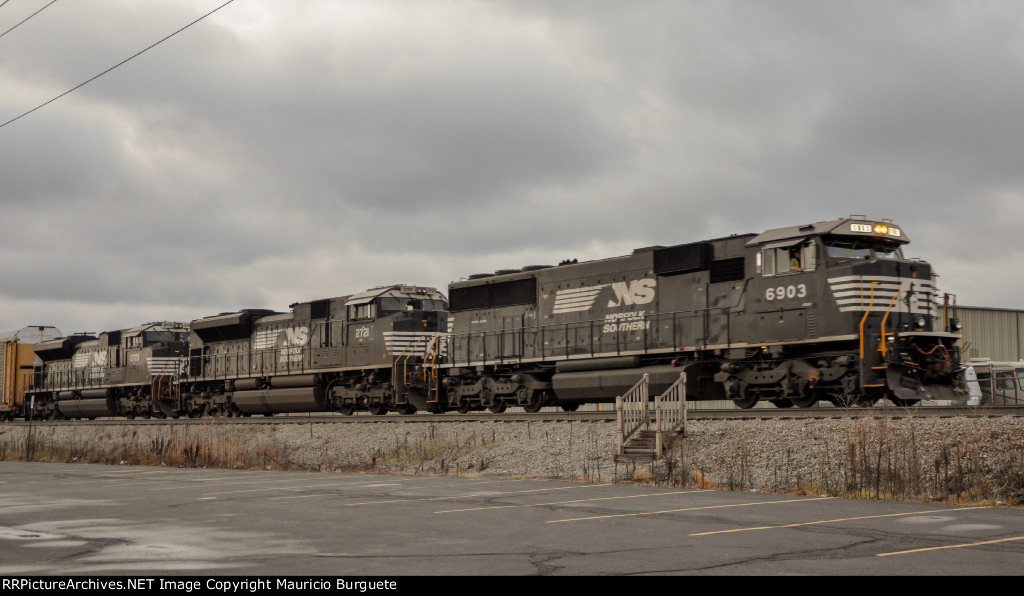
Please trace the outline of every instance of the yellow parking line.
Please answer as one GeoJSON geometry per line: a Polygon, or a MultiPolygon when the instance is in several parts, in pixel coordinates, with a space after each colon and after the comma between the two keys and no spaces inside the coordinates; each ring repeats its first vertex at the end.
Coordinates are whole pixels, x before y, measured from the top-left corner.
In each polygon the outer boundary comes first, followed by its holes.
{"type": "Polygon", "coordinates": [[[718,534],[773,529],[780,529],[811,525],[867,519],[916,515],[931,513],[979,509],[985,507],[967,507],[969,508],[942,509],[900,513],[831,519],[772,526],[741,528],[690,534],[690,536],[702,536],[718,534]]]}
{"type": "Polygon", "coordinates": [[[819,497],[815,498],[810,498],[774,501],[765,501],[735,504],[706,506],[648,512],[643,512],[607,515],[557,520],[550,520],[545,523],[555,523],[590,520],[623,517],[653,515],[691,511],[724,508],[753,506],[758,505],[767,505],[831,499],[835,497],[819,497]]]}
{"type": "Polygon", "coordinates": [[[471,508],[451,510],[436,511],[435,514],[439,514],[497,509],[527,507],[537,507],[559,505],[609,500],[639,498],[648,497],[680,494],[696,492],[703,492],[698,490],[686,490],[684,491],[678,491],[640,495],[618,496],[564,501],[532,504],[519,504],[471,508]]]}
{"type": "Polygon", "coordinates": [[[876,554],[876,556],[886,556],[906,554],[944,549],[968,547],[985,545],[1011,541],[1024,540],[1024,536],[1020,536],[1018,537],[1008,538],[963,544],[932,547],[910,550],[876,554]]]}

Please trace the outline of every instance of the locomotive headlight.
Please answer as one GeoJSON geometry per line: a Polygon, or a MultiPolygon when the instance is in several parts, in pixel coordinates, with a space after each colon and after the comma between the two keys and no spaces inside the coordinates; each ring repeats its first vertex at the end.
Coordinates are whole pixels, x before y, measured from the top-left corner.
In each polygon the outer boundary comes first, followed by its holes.
{"type": "Polygon", "coordinates": [[[883,235],[888,233],[888,229],[887,225],[879,224],[874,227],[874,232],[878,234],[883,234],[883,235]]]}
{"type": "Polygon", "coordinates": [[[961,321],[957,318],[950,318],[949,322],[949,326],[951,330],[957,331],[961,330],[963,326],[961,321]]]}
{"type": "Polygon", "coordinates": [[[926,323],[926,319],[923,317],[918,317],[915,322],[918,329],[922,329],[925,327],[926,323]]]}

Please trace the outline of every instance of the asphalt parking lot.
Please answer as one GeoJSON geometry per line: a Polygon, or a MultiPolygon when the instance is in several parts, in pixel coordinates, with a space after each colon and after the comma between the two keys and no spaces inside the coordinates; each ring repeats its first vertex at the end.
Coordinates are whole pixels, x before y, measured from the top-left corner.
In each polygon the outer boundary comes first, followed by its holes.
{"type": "Polygon", "coordinates": [[[1024,552],[1024,513],[1021,509],[729,492],[662,487],[463,477],[427,477],[0,462],[0,575],[282,576],[387,577],[457,575],[785,575],[967,575],[1020,574],[1024,552]]]}

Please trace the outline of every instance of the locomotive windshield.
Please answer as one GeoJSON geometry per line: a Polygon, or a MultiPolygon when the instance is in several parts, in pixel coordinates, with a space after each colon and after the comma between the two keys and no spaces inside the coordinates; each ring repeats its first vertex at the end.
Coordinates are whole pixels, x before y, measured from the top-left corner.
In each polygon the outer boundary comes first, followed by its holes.
{"type": "Polygon", "coordinates": [[[446,306],[443,300],[424,300],[408,298],[384,297],[379,300],[379,309],[382,314],[386,314],[396,312],[417,310],[432,311],[442,311],[446,310],[446,306]]]}
{"type": "Polygon", "coordinates": [[[422,300],[422,310],[427,311],[443,311],[447,310],[447,304],[442,300],[422,300]]]}
{"type": "Polygon", "coordinates": [[[873,259],[902,260],[903,254],[899,246],[890,243],[868,242],[861,239],[825,238],[825,242],[829,266],[841,266],[852,262],[873,259]]]}
{"type": "Polygon", "coordinates": [[[383,314],[415,309],[415,300],[406,298],[384,297],[379,300],[379,309],[382,315],[383,314]]]}
{"type": "Polygon", "coordinates": [[[146,344],[162,342],[169,342],[174,340],[174,333],[170,331],[148,331],[144,333],[145,340],[146,344]]]}

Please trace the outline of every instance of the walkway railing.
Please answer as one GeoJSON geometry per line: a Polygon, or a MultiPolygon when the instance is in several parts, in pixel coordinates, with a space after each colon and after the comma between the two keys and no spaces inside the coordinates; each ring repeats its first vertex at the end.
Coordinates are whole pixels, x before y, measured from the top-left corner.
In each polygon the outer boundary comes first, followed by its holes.
{"type": "Polygon", "coordinates": [[[651,400],[649,396],[649,375],[645,373],[641,379],[624,395],[616,398],[616,406],[618,422],[618,440],[616,461],[627,456],[627,451],[633,456],[649,458],[653,460],[661,458],[669,445],[665,435],[670,432],[684,437],[687,417],[686,384],[686,375],[683,371],[675,382],[664,392],[653,399],[653,425],[651,411],[651,400]]]}
{"type": "Polygon", "coordinates": [[[649,407],[649,374],[644,373],[642,377],[625,395],[616,397],[616,407],[618,422],[618,453],[621,454],[626,443],[631,437],[643,427],[649,427],[650,422],[649,407]]]}

